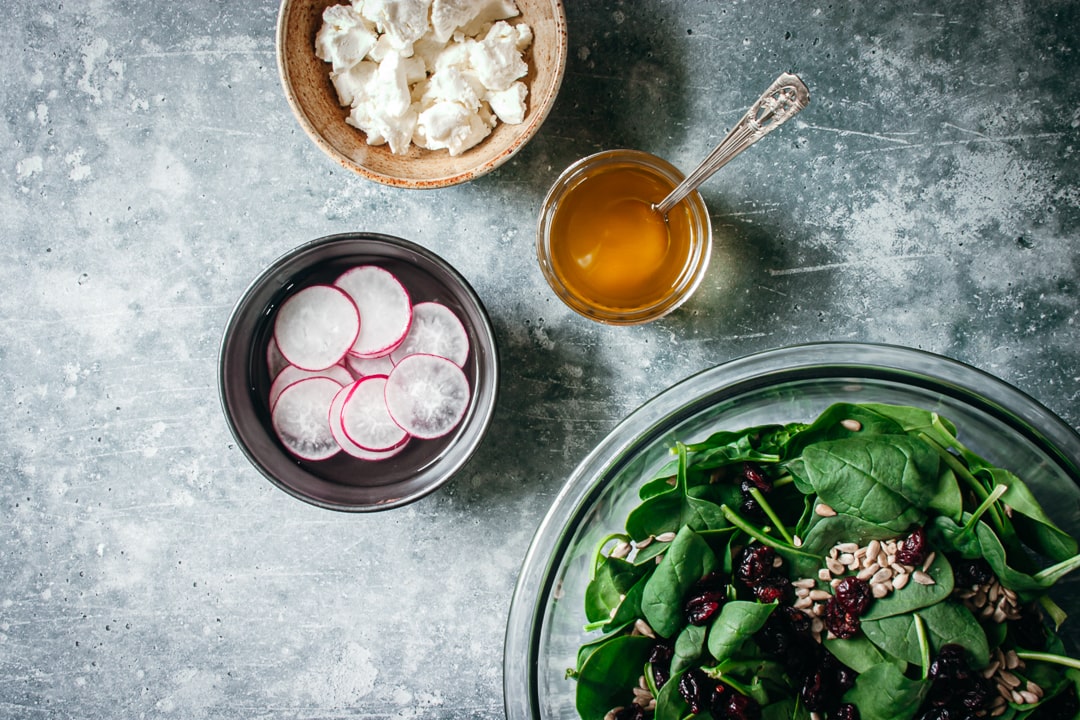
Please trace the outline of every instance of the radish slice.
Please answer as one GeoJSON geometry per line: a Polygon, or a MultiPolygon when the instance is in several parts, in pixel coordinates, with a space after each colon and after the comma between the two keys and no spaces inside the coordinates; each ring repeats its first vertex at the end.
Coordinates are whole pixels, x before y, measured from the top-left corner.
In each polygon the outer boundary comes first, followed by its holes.
{"type": "Polygon", "coordinates": [[[309,370],[322,370],[338,363],[353,345],[360,331],[360,316],[355,304],[343,290],[329,285],[314,285],[301,290],[288,298],[279,309],[275,320],[274,337],[281,353],[292,365],[309,370]]]}
{"type": "Polygon", "coordinates": [[[271,337],[267,346],[267,355],[266,359],[269,377],[274,378],[289,364],[280,351],[275,340],[271,337]]]}
{"type": "Polygon", "coordinates": [[[342,387],[335,397],[331,405],[329,415],[330,428],[336,440],[346,454],[358,459],[369,461],[377,461],[387,459],[398,454],[407,446],[408,438],[397,446],[388,450],[380,451],[367,450],[353,442],[345,432],[341,421],[342,417],[341,410],[346,400],[353,389],[352,384],[342,387]]]}
{"type": "Polygon", "coordinates": [[[470,389],[468,381],[462,369],[451,360],[440,356],[427,354],[414,354],[403,357],[387,378],[385,398],[386,405],[393,420],[411,435],[424,439],[441,437],[451,431],[463,418],[470,402],[470,389]]]}
{"type": "Polygon", "coordinates": [[[447,306],[434,302],[417,303],[413,308],[413,320],[408,334],[403,341],[390,355],[396,366],[406,356],[412,354],[432,354],[449,359],[463,368],[469,352],[469,342],[467,333],[459,318],[447,306]]]}
{"type": "Polygon", "coordinates": [[[387,376],[369,376],[356,381],[341,408],[341,424],[345,434],[352,442],[364,449],[372,451],[386,451],[394,448],[408,439],[408,433],[390,417],[385,399],[387,376]]]}
{"type": "Polygon", "coordinates": [[[412,320],[412,306],[409,294],[401,283],[393,274],[378,266],[367,265],[352,268],[341,275],[334,284],[348,294],[357,306],[362,320],[361,327],[350,352],[358,357],[374,357],[387,354],[404,340],[412,320]]]}
{"type": "Polygon", "coordinates": [[[358,377],[363,377],[373,375],[388,375],[395,365],[388,355],[372,358],[361,358],[351,354],[346,357],[345,362],[348,369],[358,377]]]}
{"type": "Polygon", "coordinates": [[[303,369],[292,365],[288,365],[277,374],[271,385],[269,392],[269,406],[273,408],[282,391],[290,385],[301,380],[314,377],[324,377],[332,379],[342,386],[351,384],[354,380],[348,370],[338,364],[325,369],[316,371],[303,369]]]}
{"type": "Polygon", "coordinates": [[[328,419],[330,405],[341,387],[336,381],[323,377],[314,377],[301,380],[290,385],[283,390],[273,408],[271,415],[272,425],[278,437],[289,451],[301,459],[312,461],[324,460],[336,454],[341,448],[334,438],[328,419]]]}

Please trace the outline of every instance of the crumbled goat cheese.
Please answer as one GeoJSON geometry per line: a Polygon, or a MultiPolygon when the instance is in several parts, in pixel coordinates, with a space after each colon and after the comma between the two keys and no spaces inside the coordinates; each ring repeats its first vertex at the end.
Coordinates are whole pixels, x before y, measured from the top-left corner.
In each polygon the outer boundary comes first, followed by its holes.
{"type": "Polygon", "coordinates": [[[315,43],[316,56],[331,64],[330,76],[341,105],[351,108],[347,122],[363,131],[371,145],[389,144],[392,153],[405,154],[411,143],[430,150],[445,150],[455,156],[483,141],[499,121],[511,124],[524,122],[528,90],[522,79],[529,70],[523,56],[533,40],[529,25],[505,21],[520,14],[513,0],[352,0],[352,4],[327,7],[315,43]]]}

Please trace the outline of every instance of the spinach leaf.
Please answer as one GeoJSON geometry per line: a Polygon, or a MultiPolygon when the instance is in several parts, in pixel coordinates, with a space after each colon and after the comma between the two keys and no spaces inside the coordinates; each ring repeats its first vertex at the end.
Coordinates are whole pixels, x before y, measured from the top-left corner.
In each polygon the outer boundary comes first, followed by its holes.
{"type": "Polygon", "coordinates": [[[617,627],[630,623],[642,616],[641,605],[645,587],[651,574],[644,574],[638,580],[626,593],[625,598],[619,603],[616,611],[607,624],[603,626],[603,631],[606,633],[617,627]]]}
{"type": "Polygon", "coordinates": [[[678,533],[655,570],[646,582],[642,598],[642,611],[645,618],[656,633],[666,638],[672,637],[681,627],[684,621],[682,615],[683,603],[687,592],[693,584],[717,568],[717,559],[705,540],[689,527],[685,525],[678,533]]]}
{"type": "Polygon", "coordinates": [[[760,630],[776,607],[776,603],[766,604],[756,602],[735,600],[725,603],[709,628],[707,644],[710,655],[719,661],[729,658],[742,644],[745,640],[760,630]]]}
{"type": "Polygon", "coordinates": [[[629,632],[634,621],[631,621],[611,630],[610,634],[605,634],[585,643],[578,648],[576,666],[574,674],[578,674],[589,656],[601,646],[615,639],[623,631],[629,632]]]}
{"type": "MultiPolygon", "coordinates": [[[[971,666],[981,668],[989,663],[989,649],[986,635],[979,623],[969,610],[957,602],[946,600],[917,611],[925,626],[931,649],[936,653],[944,644],[959,644],[966,649],[971,666]]],[[[916,665],[921,664],[921,652],[913,613],[907,613],[862,622],[862,629],[868,639],[888,655],[916,665]]]]}
{"type": "Polygon", "coordinates": [[[632,689],[636,687],[654,642],[645,636],[620,635],[597,647],[588,657],[578,672],[575,702],[577,711],[583,720],[602,720],[611,708],[627,705],[632,698],[632,689]]]}
{"type": "Polygon", "coordinates": [[[587,619],[592,623],[611,618],[611,611],[619,606],[623,597],[648,568],[637,566],[621,558],[604,556],[601,560],[595,574],[586,589],[585,598],[585,607],[587,619]]]}
{"type": "Polygon", "coordinates": [[[671,677],[655,697],[657,701],[653,720],[682,720],[690,715],[690,708],[678,690],[679,675],[672,673],[671,677]]]}
{"type": "Polygon", "coordinates": [[[872,602],[867,613],[863,616],[863,620],[872,620],[911,612],[945,600],[950,596],[954,588],[954,577],[952,569],[943,552],[936,552],[934,560],[926,571],[935,580],[935,584],[925,585],[910,581],[902,588],[872,602]]]}
{"type": "Polygon", "coordinates": [[[1053,523],[1025,483],[1014,474],[1004,469],[993,467],[982,467],[973,473],[990,487],[1005,485],[1008,489],[1000,500],[1012,509],[1012,520],[1017,532],[1025,543],[1035,551],[1055,562],[1065,560],[1077,554],[1078,550],[1077,541],[1053,523]]]}
{"type": "Polygon", "coordinates": [[[884,663],[894,663],[903,671],[907,663],[886,655],[864,635],[857,635],[849,639],[831,638],[826,638],[823,645],[839,660],[857,673],[862,673],[877,665],[884,663]]]}
{"type": "Polygon", "coordinates": [[[779,426],[771,425],[767,426],[752,427],[737,431],[718,431],[702,442],[690,445],[686,448],[694,454],[693,466],[706,469],[719,467],[734,463],[747,461],[763,463],[773,463],[780,459],[778,455],[759,451],[755,446],[760,437],[766,433],[776,431],[779,426]]]}
{"type": "MultiPolygon", "coordinates": [[[[970,529],[947,518],[939,516],[935,518],[932,527],[935,544],[951,549],[969,559],[979,557],[985,558],[1002,584],[1019,593],[1030,595],[1044,591],[1065,575],[1080,567],[1080,555],[1076,555],[1034,574],[1029,574],[1016,569],[1011,564],[1006,550],[996,533],[984,522],[980,520],[970,529]]],[[[963,517],[966,523],[972,516],[966,512],[963,517]]]]}
{"type": "Polygon", "coordinates": [[[909,720],[914,717],[929,687],[926,681],[908,679],[899,668],[889,663],[882,663],[868,669],[857,677],[854,687],[846,692],[842,700],[858,706],[861,720],[909,720]]]}
{"type": "Polygon", "coordinates": [[[839,513],[846,513],[900,532],[921,521],[924,516],[922,509],[930,504],[937,489],[940,457],[933,449],[918,439],[902,435],[858,437],[819,443],[807,447],[802,456],[805,479],[821,499],[839,513]]]}
{"type": "Polygon", "coordinates": [[[907,434],[916,434],[920,432],[934,432],[943,431],[950,437],[955,438],[957,431],[953,424],[935,412],[916,407],[875,403],[865,403],[858,406],[869,412],[873,412],[894,422],[907,434]]]}
{"type": "Polygon", "coordinates": [[[727,522],[719,506],[711,502],[691,496],[687,491],[687,460],[686,447],[680,443],[678,447],[679,458],[676,484],[671,490],[651,497],[640,504],[629,515],[626,522],[626,531],[635,541],[666,532],[676,532],[685,526],[698,530],[726,527],[727,522]]]}
{"type": "Polygon", "coordinates": [[[871,540],[885,540],[897,537],[897,533],[890,529],[848,513],[839,513],[835,516],[825,517],[812,513],[808,519],[808,526],[800,530],[803,542],[800,549],[824,557],[837,544],[843,542],[855,542],[865,546],[871,540]]]}
{"type": "Polygon", "coordinates": [[[783,456],[786,460],[800,456],[810,444],[860,436],[886,434],[884,435],[898,435],[904,432],[902,426],[895,421],[865,405],[845,403],[836,403],[827,408],[810,424],[792,436],[784,449],[783,456]],[[842,423],[846,420],[853,420],[859,422],[859,430],[851,430],[842,423]]]}
{"type": "Polygon", "coordinates": [[[679,673],[695,665],[704,652],[705,640],[707,632],[707,627],[695,625],[687,625],[680,633],[676,639],[670,670],[672,675],[679,673]]]}

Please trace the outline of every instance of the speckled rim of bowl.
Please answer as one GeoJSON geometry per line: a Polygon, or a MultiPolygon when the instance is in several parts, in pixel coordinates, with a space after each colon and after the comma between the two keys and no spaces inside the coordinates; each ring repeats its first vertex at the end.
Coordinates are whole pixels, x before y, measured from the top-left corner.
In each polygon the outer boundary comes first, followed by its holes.
{"type": "Polygon", "coordinates": [[[755,389],[798,378],[802,373],[817,372],[829,377],[845,377],[852,372],[862,372],[864,377],[898,380],[922,387],[931,387],[1011,424],[1080,485],[1080,434],[1034,398],[993,375],[965,363],[933,353],[900,346],[867,343],[823,342],[790,346],[752,354],[723,363],[689,377],[658,394],[627,416],[585,457],[569,477],[537,529],[525,557],[512,596],[506,628],[503,663],[504,707],[507,720],[539,719],[541,715],[535,693],[539,670],[534,658],[546,608],[528,600],[550,597],[555,574],[577,522],[609,479],[614,477],[640,452],[664,434],[662,428],[676,416],[686,417],[755,389]]]}
{"type": "MultiPolygon", "coordinates": [[[[396,176],[366,168],[353,160],[324,139],[304,109],[292,87],[289,67],[285,55],[288,27],[287,16],[292,0],[281,0],[276,29],[276,59],[280,81],[287,101],[294,115],[307,136],[324,152],[345,168],[367,179],[390,186],[409,189],[435,189],[468,182],[489,173],[507,162],[533,138],[550,113],[564,78],[568,51],[568,32],[564,0],[551,0],[556,11],[554,19],[555,53],[555,70],[550,82],[545,87],[537,88],[535,81],[529,84],[528,106],[540,108],[535,113],[527,112],[525,126],[514,126],[517,133],[514,139],[497,154],[478,166],[437,177],[418,179],[396,176]]],[[[493,139],[490,135],[478,148],[493,139]]],[[[468,157],[466,152],[458,158],[468,157]]],[[[312,48],[315,40],[313,35],[311,41],[312,48]]]]}
{"type": "MultiPolygon", "coordinates": [[[[498,392],[499,359],[493,326],[482,302],[467,280],[454,268],[434,252],[402,238],[376,233],[357,232],[336,234],[312,240],[280,256],[250,283],[231,313],[220,343],[218,379],[219,400],[231,433],[247,459],[266,479],[289,495],[320,508],[348,512],[372,512],[403,506],[430,494],[448,482],[474,455],[491,423],[498,392]],[[466,415],[452,434],[453,441],[419,470],[392,484],[340,485],[309,471],[284,450],[257,408],[257,392],[256,365],[265,362],[265,347],[258,338],[268,336],[274,309],[295,288],[297,280],[319,266],[348,258],[375,262],[388,260],[416,267],[417,274],[428,275],[436,285],[453,295],[444,301],[458,306],[471,341],[469,369],[475,362],[473,397],[466,415]]],[[[366,466],[376,471],[391,460],[366,466]]]]}

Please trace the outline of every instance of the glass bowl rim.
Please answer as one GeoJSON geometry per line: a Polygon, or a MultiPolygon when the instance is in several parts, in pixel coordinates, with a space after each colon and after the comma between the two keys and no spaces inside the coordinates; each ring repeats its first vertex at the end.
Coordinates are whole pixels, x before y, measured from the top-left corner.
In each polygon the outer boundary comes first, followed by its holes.
{"type": "Polygon", "coordinates": [[[636,452],[648,447],[662,433],[659,428],[676,416],[690,416],[725,399],[784,380],[845,377],[856,371],[874,379],[899,379],[962,400],[1013,426],[1056,462],[1061,469],[1080,485],[1080,434],[1036,399],[1000,378],[964,362],[924,350],[889,344],[829,341],[791,345],[742,356],[695,373],[655,395],[619,422],[577,466],[567,479],[539,525],[525,555],[511,599],[504,640],[504,708],[507,720],[540,718],[537,691],[538,663],[533,662],[541,631],[544,609],[539,601],[548,596],[571,533],[605,480],[617,473],[636,452]]]}

